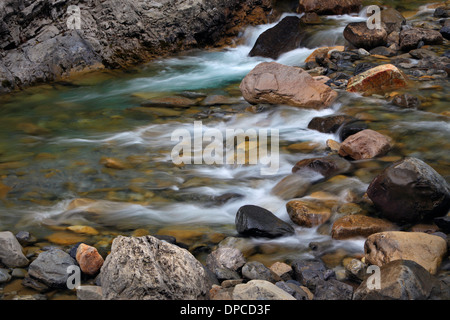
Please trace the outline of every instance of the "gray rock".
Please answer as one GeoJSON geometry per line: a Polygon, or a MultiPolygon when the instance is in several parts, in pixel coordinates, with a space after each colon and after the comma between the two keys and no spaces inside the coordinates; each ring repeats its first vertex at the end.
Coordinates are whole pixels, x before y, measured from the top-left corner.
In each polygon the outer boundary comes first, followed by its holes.
{"type": "Polygon", "coordinates": [[[102,300],[102,288],[98,286],[89,286],[85,285],[87,286],[81,286],[76,289],[77,291],[77,299],[80,300],[102,300]]]}
{"type": "Polygon", "coordinates": [[[16,238],[12,233],[8,231],[3,231],[5,232],[0,232],[0,262],[7,266],[12,268],[17,267],[22,267],[28,265],[29,261],[24,255],[22,251],[22,247],[16,238]]]}
{"type": "Polygon", "coordinates": [[[66,271],[68,267],[76,264],[73,258],[71,258],[69,254],[59,249],[53,249],[41,253],[30,265],[28,270],[29,276],[41,282],[47,286],[53,288],[62,288],[66,287],[68,278],[70,274],[66,271]]]}
{"type": "Polygon", "coordinates": [[[281,280],[281,278],[268,268],[261,263],[257,261],[253,261],[246,263],[242,268],[242,275],[246,278],[252,280],[265,280],[273,283],[277,282],[281,280]]]}
{"type": "Polygon", "coordinates": [[[335,279],[331,279],[327,281],[321,280],[317,281],[316,288],[314,294],[314,300],[351,300],[353,295],[353,287],[345,283],[339,281],[335,279]]]}
{"type": "Polygon", "coordinates": [[[36,242],[37,240],[35,237],[28,232],[26,231],[19,231],[16,235],[15,234],[16,238],[22,246],[26,246],[36,242]]]}
{"type": "Polygon", "coordinates": [[[22,285],[33,289],[39,292],[46,292],[50,290],[50,288],[46,285],[35,279],[28,276],[24,278],[22,282],[22,285]]]}
{"type": "Polygon", "coordinates": [[[293,283],[292,283],[281,281],[275,283],[275,285],[285,291],[291,295],[297,300],[310,300],[308,293],[304,291],[301,287],[293,283]]]}
{"type": "Polygon", "coordinates": [[[430,45],[441,44],[444,39],[440,32],[435,30],[430,30],[422,28],[411,28],[413,29],[402,30],[400,33],[400,43],[399,43],[401,51],[408,51],[419,48],[420,43],[430,45]]]}
{"type": "Polygon", "coordinates": [[[10,279],[11,281],[11,275],[9,274],[9,270],[7,269],[0,268],[0,284],[3,283],[5,283],[9,281],[10,279]]]}
{"type": "Polygon", "coordinates": [[[101,280],[104,300],[186,300],[207,299],[211,285],[202,264],[198,261],[186,250],[179,247],[157,239],[151,236],[139,237],[128,237],[118,236],[113,242],[110,255],[106,258],[101,270],[101,280]]]}
{"type": "Polygon", "coordinates": [[[325,265],[322,261],[317,259],[311,260],[296,260],[292,263],[292,267],[294,271],[294,278],[309,289],[314,292],[318,282],[325,279],[325,276],[327,269],[325,265]]]}
{"type": "Polygon", "coordinates": [[[11,275],[16,278],[25,278],[27,275],[27,270],[20,268],[14,268],[11,275]]]}
{"type": "Polygon", "coordinates": [[[353,259],[345,266],[345,270],[348,277],[359,282],[365,280],[363,279],[367,276],[366,271],[367,267],[362,261],[357,259],[353,259]]]}
{"type": "Polygon", "coordinates": [[[232,294],[233,300],[296,300],[293,296],[289,294],[272,283],[264,280],[252,280],[245,284],[240,284],[236,285],[234,289],[232,294]]]}

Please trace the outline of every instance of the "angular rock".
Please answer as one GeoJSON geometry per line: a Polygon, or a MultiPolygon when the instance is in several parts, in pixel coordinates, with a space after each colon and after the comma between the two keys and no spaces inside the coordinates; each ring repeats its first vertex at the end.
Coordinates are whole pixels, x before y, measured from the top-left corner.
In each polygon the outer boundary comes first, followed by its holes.
{"type": "Polygon", "coordinates": [[[399,32],[401,29],[402,25],[406,25],[406,20],[404,16],[398,11],[392,8],[388,8],[386,9],[385,9],[380,12],[381,16],[381,22],[385,25],[387,33],[389,34],[395,31],[399,32]]]}
{"type": "Polygon", "coordinates": [[[87,300],[91,301],[96,300],[102,300],[102,288],[99,286],[84,285],[77,288],[77,299],[80,300],[87,300]]]}
{"type": "Polygon", "coordinates": [[[355,118],[347,115],[330,115],[328,116],[320,117],[316,117],[311,120],[308,125],[308,129],[316,130],[323,133],[334,133],[338,131],[338,129],[344,124],[355,118]]]}
{"type": "Polygon", "coordinates": [[[295,173],[305,168],[312,170],[319,173],[325,177],[328,178],[335,175],[347,172],[351,169],[351,163],[344,159],[336,155],[332,155],[321,158],[304,159],[296,163],[292,169],[292,172],[295,173]]]}
{"type": "Polygon", "coordinates": [[[66,288],[68,278],[71,274],[67,272],[68,267],[76,265],[75,261],[65,252],[59,249],[51,249],[51,250],[40,253],[38,257],[30,265],[28,270],[29,276],[51,288],[66,288]]]}
{"type": "Polygon", "coordinates": [[[241,251],[235,248],[227,247],[220,247],[209,254],[206,259],[206,267],[214,273],[216,273],[216,269],[223,268],[234,271],[240,270],[246,261],[241,251]]]}
{"type": "Polygon", "coordinates": [[[35,237],[28,232],[26,231],[19,231],[16,235],[15,234],[16,238],[22,246],[26,246],[34,243],[38,240],[35,237]]]}
{"type": "Polygon", "coordinates": [[[234,289],[232,294],[233,300],[296,300],[293,296],[289,294],[272,283],[264,280],[252,280],[245,284],[238,284],[234,289]]]}
{"type": "Polygon", "coordinates": [[[366,271],[367,271],[367,265],[362,262],[361,260],[357,259],[353,259],[346,265],[345,266],[345,271],[347,276],[351,279],[360,282],[364,280],[368,275],[366,271]]]}
{"type": "Polygon", "coordinates": [[[252,280],[264,280],[273,283],[280,281],[281,279],[280,277],[268,268],[264,266],[265,265],[260,262],[256,261],[252,261],[247,263],[242,267],[242,271],[241,271],[244,278],[252,280]]]}
{"type": "Polygon", "coordinates": [[[322,261],[317,259],[311,260],[294,260],[292,263],[292,267],[294,271],[294,279],[295,279],[312,291],[314,292],[316,288],[317,283],[322,280],[325,280],[327,269],[325,265],[322,261]]]}
{"type": "Polygon", "coordinates": [[[329,87],[314,78],[301,68],[282,65],[275,62],[263,62],[256,66],[243,80],[240,85],[240,88],[244,98],[250,103],[255,104],[263,103],[276,104],[285,104],[293,106],[308,108],[320,109],[328,107],[334,102],[337,97],[337,93],[329,87]]]}
{"type": "Polygon", "coordinates": [[[397,106],[403,108],[411,109],[415,109],[419,108],[421,104],[419,99],[411,94],[405,93],[406,94],[401,94],[397,95],[393,98],[392,103],[397,106]]]}
{"type": "Polygon", "coordinates": [[[400,32],[400,40],[399,44],[401,50],[406,52],[418,48],[419,43],[423,42],[423,44],[430,45],[442,44],[444,39],[439,31],[421,28],[413,28],[409,29],[405,29],[400,32]]]}
{"type": "Polygon", "coordinates": [[[333,239],[341,240],[346,239],[357,237],[363,237],[365,238],[372,234],[381,232],[386,231],[393,231],[398,229],[395,224],[385,220],[362,215],[348,215],[340,218],[335,221],[332,227],[331,235],[333,239]]]}
{"type": "Polygon", "coordinates": [[[270,266],[269,269],[282,279],[283,281],[287,281],[292,279],[293,271],[292,267],[289,265],[285,263],[281,262],[276,262],[270,266]]]}
{"type": "Polygon", "coordinates": [[[362,0],[300,0],[298,10],[296,10],[300,13],[307,12],[312,12],[316,13],[320,15],[339,15],[356,12],[359,12],[362,6],[362,0]]]}
{"type": "Polygon", "coordinates": [[[407,78],[398,68],[391,64],[386,64],[375,67],[359,74],[350,79],[347,86],[347,91],[360,93],[364,95],[370,95],[376,93],[383,93],[405,87],[408,85],[407,78]]]}
{"type": "Polygon", "coordinates": [[[27,266],[29,262],[23,253],[22,248],[20,244],[16,238],[12,233],[8,231],[3,231],[5,232],[0,232],[0,262],[4,264],[5,266],[13,268],[16,267],[22,267],[27,266]]]}
{"type": "Polygon", "coordinates": [[[136,238],[119,236],[113,240],[111,251],[101,269],[101,280],[104,300],[172,300],[207,299],[210,287],[207,274],[201,263],[197,260],[186,250],[150,236],[136,238]]]}
{"type": "Polygon", "coordinates": [[[386,30],[384,24],[381,29],[369,29],[366,22],[353,22],[348,24],[344,30],[343,34],[346,40],[350,43],[357,48],[362,48],[368,50],[381,46],[385,46],[387,43],[388,33],[386,30]]]}
{"type": "Polygon", "coordinates": [[[339,151],[339,155],[345,157],[349,157],[355,160],[369,159],[386,154],[391,148],[390,138],[370,129],[366,129],[348,137],[346,140],[341,143],[341,146],[339,151]]]}
{"type": "Polygon", "coordinates": [[[5,283],[11,280],[12,277],[11,276],[9,273],[9,270],[7,269],[0,268],[0,284],[5,283]]]}
{"type": "Polygon", "coordinates": [[[273,238],[290,235],[294,234],[295,230],[291,225],[285,222],[266,209],[252,205],[245,205],[238,210],[235,220],[236,228],[239,234],[252,237],[262,237],[273,238]]]}
{"type": "Polygon", "coordinates": [[[259,56],[273,59],[275,60],[282,54],[295,49],[299,47],[301,41],[305,35],[305,26],[298,17],[292,16],[287,16],[275,26],[267,30],[260,35],[249,54],[250,57],[259,56]]]}
{"type": "Polygon", "coordinates": [[[76,254],[76,260],[78,263],[82,272],[88,275],[92,276],[97,274],[102,266],[104,262],[103,258],[98,252],[96,248],[83,243],[78,246],[76,254]]]}
{"type": "Polygon", "coordinates": [[[447,244],[445,240],[438,236],[428,234],[420,232],[387,231],[370,235],[367,239],[364,246],[365,256],[367,263],[382,266],[394,260],[410,260],[414,261],[423,267],[432,274],[436,273],[442,260],[447,253],[447,244]]]}
{"type": "Polygon", "coordinates": [[[331,216],[331,209],[322,203],[317,201],[297,200],[292,200],[287,203],[286,206],[287,211],[292,221],[298,225],[309,228],[320,225],[328,221],[331,216]]]}
{"type": "Polygon", "coordinates": [[[276,285],[276,286],[285,291],[289,294],[293,296],[296,300],[312,300],[312,293],[307,288],[303,286],[299,286],[293,283],[289,282],[280,281],[274,284],[276,285]]]}
{"type": "Polygon", "coordinates": [[[415,223],[431,219],[435,217],[446,215],[450,207],[450,190],[448,185],[444,178],[438,174],[435,170],[422,161],[416,158],[409,157],[394,163],[388,167],[382,172],[372,181],[367,190],[367,194],[383,217],[395,222],[404,223],[415,223]]]}
{"type": "Polygon", "coordinates": [[[320,280],[317,282],[316,287],[314,294],[314,300],[352,300],[353,294],[353,287],[347,284],[342,282],[335,279],[331,279],[326,281],[320,280]]]}

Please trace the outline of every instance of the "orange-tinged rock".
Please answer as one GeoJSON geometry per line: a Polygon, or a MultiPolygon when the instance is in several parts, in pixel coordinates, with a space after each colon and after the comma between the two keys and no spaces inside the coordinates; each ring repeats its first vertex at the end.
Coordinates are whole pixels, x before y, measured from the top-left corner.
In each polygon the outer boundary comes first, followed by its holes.
{"type": "Polygon", "coordinates": [[[98,253],[97,249],[91,246],[90,246],[83,243],[79,245],[76,254],[76,259],[83,273],[90,275],[94,275],[98,273],[104,262],[104,260],[100,254],[98,253]]]}
{"type": "Polygon", "coordinates": [[[331,234],[333,238],[339,240],[351,238],[356,237],[367,237],[372,234],[385,231],[392,231],[397,229],[396,225],[386,220],[360,215],[348,215],[340,218],[335,221],[333,225],[331,234]]]}
{"type": "Polygon", "coordinates": [[[328,221],[331,216],[331,209],[323,203],[319,201],[305,200],[291,200],[286,205],[287,211],[292,221],[298,225],[310,228],[316,226],[320,225],[328,221]]]}
{"type": "Polygon", "coordinates": [[[126,165],[120,160],[112,158],[102,158],[100,162],[102,164],[106,167],[111,169],[122,170],[126,168],[126,165]]]}
{"type": "Polygon", "coordinates": [[[315,61],[316,57],[319,56],[327,56],[327,58],[330,58],[330,51],[334,50],[338,51],[342,51],[341,52],[345,50],[345,47],[343,46],[336,46],[332,47],[322,47],[315,50],[305,59],[305,63],[308,62],[315,61]]]}
{"type": "Polygon", "coordinates": [[[59,231],[61,232],[56,232],[45,238],[49,241],[55,244],[64,245],[70,245],[75,244],[79,242],[85,241],[86,237],[70,232],[59,231]]]}
{"type": "Polygon", "coordinates": [[[99,234],[99,232],[94,228],[89,226],[79,225],[73,225],[75,226],[71,226],[67,227],[67,230],[80,234],[95,235],[99,234]]]}

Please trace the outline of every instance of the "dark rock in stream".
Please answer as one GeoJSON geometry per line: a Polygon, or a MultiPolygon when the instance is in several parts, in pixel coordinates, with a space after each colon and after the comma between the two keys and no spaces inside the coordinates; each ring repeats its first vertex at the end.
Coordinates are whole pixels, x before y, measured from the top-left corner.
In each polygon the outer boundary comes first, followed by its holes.
{"type": "Polygon", "coordinates": [[[372,30],[368,28],[366,22],[353,22],[348,24],[344,30],[344,36],[347,41],[357,48],[363,48],[369,50],[376,47],[383,46],[387,44],[387,40],[388,34],[385,28],[384,23],[382,29],[376,29],[372,30]]]}
{"type": "Polygon", "coordinates": [[[411,94],[405,93],[406,94],[401,94],[397,95],[393,98],[392,103],[397,106],[403,108],[411,109],[415,109],[419,108],[421,104],[419,99],[411,94]]]}
{"type": "Polygon", "coordinates": [[[430,30],[422,28],[413,28],[409,29],[405,29],[400,32],[400,41],[399,45],[401,50],[406,52],[415,49],[420,48],[420,43],[429,45],[440,44],[443,42],[443,37],[438,31],[434,30],[430,30]]]}
{"type": "Polygon", "coordinates": [[[331,115],[327,116],[321,117],[316,117],[311,120],[308,125],[308,129],[316,130],[323,133],[334,133],[338,130],[341,125],[354,119],[353,117],[346,115],[331,115]]]}

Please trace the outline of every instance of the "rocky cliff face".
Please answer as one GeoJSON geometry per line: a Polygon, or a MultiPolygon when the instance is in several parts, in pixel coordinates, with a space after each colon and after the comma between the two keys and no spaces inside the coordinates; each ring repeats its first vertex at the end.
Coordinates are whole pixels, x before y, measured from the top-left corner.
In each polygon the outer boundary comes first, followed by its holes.
{"type": "Polygon", "coordinates": [[[1,0],[0,5],[0,93],[32,84],[56,79],[89,69],[108,68],[117,68],[146,61],[160,55],[195,47],[203,47],[216,44],[224,39],[236,36],[244,25],[265,23],[271,6],[271,0],[71,0],[1,0]]]}

